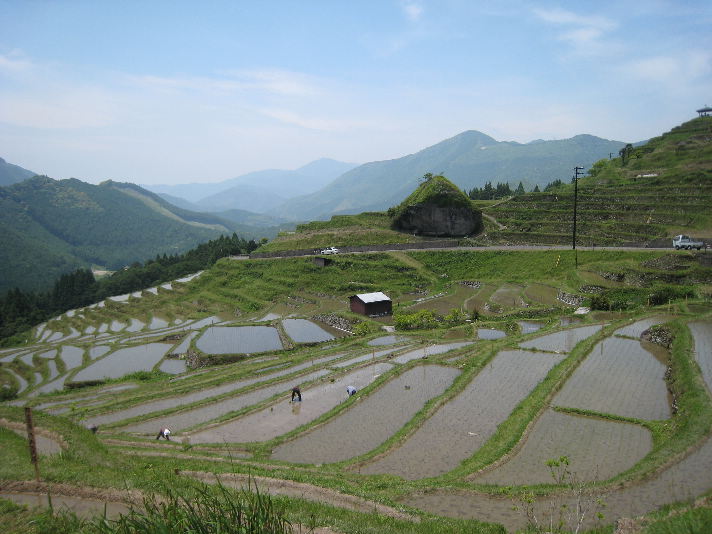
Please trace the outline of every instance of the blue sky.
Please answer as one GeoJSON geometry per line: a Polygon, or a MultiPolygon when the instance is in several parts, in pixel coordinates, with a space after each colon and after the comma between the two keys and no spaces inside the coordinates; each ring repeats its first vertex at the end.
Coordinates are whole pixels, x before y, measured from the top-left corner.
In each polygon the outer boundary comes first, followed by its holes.
{"type": "Polygon", "coordinates": [[[322,156],[357,163],[402,157],[469,129],[479,130],[499,140],[560,139],[583,133],[632,142],[655,136],[691,118],[697,108],[712,103],[712,7],[711,1],[607,1],[552,2],[452,0],[336,0],[196,2],[133,2],[0,0],[0,158],[55,178],[75,177],[94,183],[107,179],[149,184],[218,181],[266,168],[294,169],[322,156]]]}

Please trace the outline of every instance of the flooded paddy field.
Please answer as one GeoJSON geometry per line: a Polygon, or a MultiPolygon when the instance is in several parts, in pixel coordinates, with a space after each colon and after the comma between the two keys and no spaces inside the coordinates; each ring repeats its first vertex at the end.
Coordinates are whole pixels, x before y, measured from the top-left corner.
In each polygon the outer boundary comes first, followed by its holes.
{"type": "Polygon", "coordinates": [[[398,347],[379,351],[375,351],[353,358],[333,364],[331,367],[336,368],[344,368],[359,363],[364,362],[370,359],[377,359],[397,351],[403,347],[398,347]]]}
{"type": "Polygon", "coordinates": [[[441,354],[474,344],[473,342],[456,342],[446,344],[432,345],[422,348],[413,350],[393,358],[393,361],[400,364],[404,364],[415,359],[422,359],[441,354]]]}
{"type": "Polygon", "coordinates": [[[166,373],[175,375],[185,373],[187,370],[187,368],[185,360],[175,359],[165,359],[159,366],[159,370],[166,373]]]}
{"type": "Polygon", "coordinates": [[[478,338],[484,340],[493,340],[500,339],[506,337],[506,333],[500,330],[495,329],[491,328],[481,328],[476,330],[478,338]]]}
{"type": "Polygon", "coordinates": [[[255,442],[269,440],[286,433],[300,426],[308,423],[349,399],[345,388],[350,385],[359,390],[367,386],[382,374],[390,370],[393,366],[387,363],[377,363],[350,372],[334,378],[333,382],[320,383],[302,390],[302,402],[291,402],[290,397],[286,397],[273,405],[230,422],[191,434],[190,439],[191,443],[255,442]]]}
{"type": "Polygon", "coordinates": [[[72,380],[76,382],[114,378],[119,378],[127,374],[138,371],[149,371],[161,360],[172,345],[161,343],[153,343],[134,347],[120,349],[98,360],[76,373],[72,380]]]}
{"type": "Polygon", "coordinates": [[[315,343],[333,340],[334,336],[329,333],[316,324],[305,319],[283,319],[282,324],[287,335],[296,343],[315,343]]]}
{"type": "Polygon", "coordinates": [[[405,336],[387,335],[389,336],[384,336],[368,341],[367,344],[369,346],[380,346],[391,345],[408,342],[409,338],[405,336]]]}
{"type": "Polygon", "coordinates": [[[145,415],[175,407],[189,404],[228,393],[259,383],[297,372],[342,356],[340,353],[313,360],[310,360],[283,370],[267,374],[237,380],[215,386],[203,387],[193,392],[138,404],[132,407],[92,417],[86,420],[87,424],[109,424],[141,415],[145,415]]]}
{"type": "Polygon", "coordinates": [[[267,326],[245,326],[241,327],[209,327],[196,342],[196,347],[206,354],[234,354],[257,353],[284,349],[276,328],[267,326]]]}
{"type": "Polygon", "coordinates": [[[518,321],[517,323],[519,326],[522,334],[528,334],[536,332],[541,329],[544,325],[543,323],[535,321],[518,321]]]}
{"type": "Polygon", "coordinates": [[[553,405],[579,408],[629,417],[652,420],[665,419],[671,417],[671,412],[667,389],[664,379],[666,367],[641,345],[639,341],[622,338],[612,337],[604,340],[595,347],[573,374],[553,401],[553,405]]]}
{"type": "Polygon", "coordinates": [[[524,303],[521,295],[525,287],[514,284],[505,283],[496,290],[490,297],[490,301],[504,308],[516,308],[522,306],[524,303]]]}
{"type": "Polygon", "coordinates": [[[643,319],[621,328],[615,331],[614,334],[639,339],[643,332],[651,327],[651,326],[663,323],[668,321],[672,318],[668,316],[656,316],[644,319],[643,319]]]}
{"type": "Polygon", "coordinates": [[[480,448],[495,431],[497,427],[563,357],[555,354],[520,351],[503,351],[496,355],[490,363],[480,371],[465,389],[445,404],[400,446],[361,468],[360,472],[369,474],[390,473],[409,479],[416,479],[437,476],[453,469],[480,448]]]}
{"type": "Polygon", "coordinates": [[[585,326],[572,328],[548,334],[520,343],[520,347],[525,349],[529,348],[534,349],[555,352],[568,352],[572,350],[577,343],[593,335],[602,329],[602,325],[585,326]]]}
{"type": "Polygon", "coordinates": [[[312,431],[277,447],[273,452],[272,458],[297,463],[331,463],[346,460],[363,454],[375,448],[390,437],[419,411],[427,401],[443,393],[461,372],[452,368],[435,365],[424,365],[411,369],[391,380],[367,397],[356,399],[348,410],[337,417],[312,431]]]}
{"type": "MultiPolygon", "coordinates": [[[[712,472],[709,468],[712,463],[712,438],[708,437],[701,446],[679,462],[669,466],[653,477],[631,486],[604,490],[601,496],[606,503],[603,524],[610,524],[622,517],[637,517],[670,503],[692,499],[708,491],[712,486],[712,472]]],[[[522,513],[512,509],[512,501],[507,498],[495,497],[473,492],[456,492],[437,491],[427,494],[417,494],[406,497],[402,502],[434,514],[457,518],[472,519],[501,523],[510,531],[526,527],[526,522],[522,513]]],[[[539,517],[545,517],[552,501],[548,498],[541,498],[536,501],[535,510],[539,517]]],[[[564,498],[563,503],[571,507],[575,506],[575,500],[564,498]]],[[[584,523],[586,527],[594,527],[594,520],[590,519],[584,523]]]]}
{"type": "Polygon", "coordinates": [[[60,355],[64,363],[67,370],[69,370],[81,366],[83,362],[83,358],[84,350],[80,348],[72,346],[63,346],[60,355]]]}
{"type": "Polygon", "coordinates": [[[636,425],[595,418],[578,416],[547,410],[537,421],[521,449],[510,459],[495,469],[470,478],[472,482],[502,485],[521,485],[554,483],[550,471],[546,464],[549,459],[567,456],[580,481],[601,481],[606,480],[631,467],[645,456],[652,448],[652,438],[649,430],[636,425]]]}
{"type": "Polygon", "coordinates": [[[329,374],[328,370],[322,369],[287,381],[263,387],[249,392],[185,411],[166,415],[124,427],[121,430],[126,432],[151,435],[156,433],[159,428],[165,426],[177,431],[203,424],[227,414],[264,401],[277,394],[281,393],[286,396],[294,384],[309,382],[329,374]]]}
{"type": "Polygon", "coordinates": [[[698,321],[689,323],[689,327],[694,339],[695,349],[695,358],[701,370],[703,378],[709,391],[712,392],[712,321],[698,321]]]}

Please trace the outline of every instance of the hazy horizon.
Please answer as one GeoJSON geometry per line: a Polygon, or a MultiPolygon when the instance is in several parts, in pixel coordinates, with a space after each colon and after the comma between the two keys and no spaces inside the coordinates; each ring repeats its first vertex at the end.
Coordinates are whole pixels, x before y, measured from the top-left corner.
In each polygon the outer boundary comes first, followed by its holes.
{"type": "Polygon", "coordinates": [[[124,2],[117,4],[82,2],[0,2],[0,156],[9,162],[58,179],[74,177],[94,184],[107,179],[145,184],[214,183],[264,169],[294,170],[320,158],[359,163],[400,158],[468,130],[478,130],[500,141],[555,140],[585,134],[627,142],[646,140],[696,116],[695,110],[712,102],[712,6],[707,2],[579,2],[575,4],[508,1],[491,6],[477,2],[396,0],[349,3],[317,1],[296,4],[285,1],[257,3],[124,2]]]}

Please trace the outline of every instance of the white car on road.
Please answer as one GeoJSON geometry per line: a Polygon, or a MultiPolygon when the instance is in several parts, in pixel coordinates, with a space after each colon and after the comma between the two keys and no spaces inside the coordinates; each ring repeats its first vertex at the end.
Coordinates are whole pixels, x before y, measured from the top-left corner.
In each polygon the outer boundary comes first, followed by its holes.
{"type": "Polygon", "coordinates": [[[339,249],[332,246],[325,249],[321,250],[320,254],[337,254],[339,253],[339,249]]]}

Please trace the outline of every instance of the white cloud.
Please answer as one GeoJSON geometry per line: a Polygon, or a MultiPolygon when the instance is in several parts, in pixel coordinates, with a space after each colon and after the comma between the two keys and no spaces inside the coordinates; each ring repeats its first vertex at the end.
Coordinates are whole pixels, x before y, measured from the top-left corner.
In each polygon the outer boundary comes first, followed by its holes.
{"type": "Polygon", "coordinates": [[[26,71],[32,68],[32,63],[17,52],[12,52],[9,54],[0,54],[0,72],[12,74],[26,71]]]}
{"type": "Polygon", "coordinates": [[[561,9],[535,9],[533,14],[543,21],[557,27],[565,27],[558,33],[557,38],[570,44],[576,53],[582,55],[599,55],[609,51],[611,47],[610,42],[606,42],[604,38],[610,32],[616,29],[618,24],[614,21],[606,17],[595,15],[582,15],[561,9]]]}
{"type": "Polygon", "coordinates": [[[697,50],[687,52],[683,55],[677,56],[670,55],[645,58],[630,63],[624,68],[630,75],[641,80],[669,84],[676,84],[683,80],[692,81],[707,75],[712,71],[712,52],[697,50]]]}
{"type": "Polygon", "coordinates": [[[419,20],[423,13],[423,8],[418,4],[411,1],[401,3],[401,5],[403,10],[409,20],[414,21],[419,20]]]}

